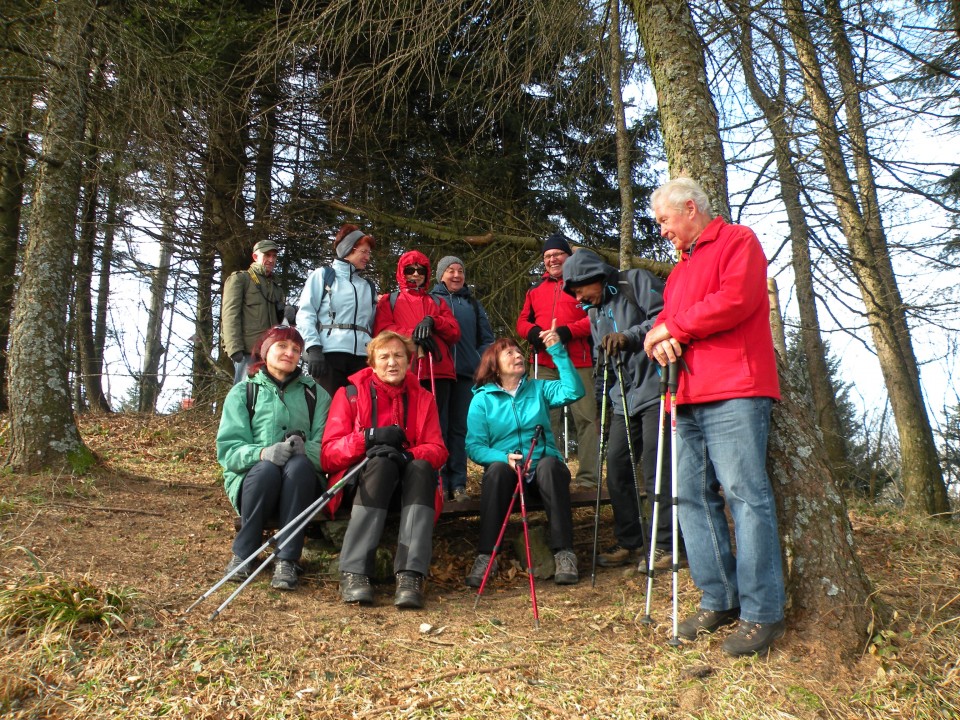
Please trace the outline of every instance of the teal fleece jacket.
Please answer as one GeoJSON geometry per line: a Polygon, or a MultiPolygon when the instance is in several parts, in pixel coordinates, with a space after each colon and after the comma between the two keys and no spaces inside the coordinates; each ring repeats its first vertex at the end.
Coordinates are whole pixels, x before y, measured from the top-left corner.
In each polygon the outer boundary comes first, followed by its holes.
{"type": "Polygon", "coordinates": [[[236,510],[244,476],[260,459],[260,452],[266,447],[282,441],[289,430],[302,430],[306,435],[305,452],[317,472],[320,472],[320,444],[330,405],[330,396],[308,375],[298,375],[281,386],[262,369],[254,375],[233,386],[226,398],[216,440],[218,461],[224,472],[224,486],[231,503],[236,510]],[[247,408],[247,386],[250,382],[260,386],[252,419],[247,408]],[[317,399],[312,425],[309,421],[309,413],[304,390],[306,386],[314,389],[317,399]]]}
{"type": "Polygon", "coordinates": [[[493,382],[474,388],[474,395],[468,413],[466,447],[469,458],[485,468],[497,461],[507,462],[509,452],[527,455],[537,425],[541,425],[545,431],[534,452],[530,470],[532,474],[541,458],[550,455],[562,460],[563,456],[556,447],[550,423],[549,408],[562,407],[583,397],[585,389],[564,345],[558,343],[546,349],[552,357],[560,375],[559,380],[537,380],[523,377],[514,397],[493,382]]]}

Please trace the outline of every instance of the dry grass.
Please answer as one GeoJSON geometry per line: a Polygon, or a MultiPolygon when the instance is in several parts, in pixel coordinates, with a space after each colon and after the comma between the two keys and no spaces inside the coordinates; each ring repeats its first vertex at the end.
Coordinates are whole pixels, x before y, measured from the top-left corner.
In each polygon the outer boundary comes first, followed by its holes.
{"type": "MultiPolygon", "coordinates": [[[[879,596],[897,611],[895,623],[878,631],[856,664],[841,668],[824,662],[816,632],[790,632],[767,659],[730,660],[720,652],[721,636],[674,650],[664,642],[669,631],[669,577],[657,579],[653,601],[654,628],[642,625],[645,579],[616,571],[601,571],[593,589],[588,576],[573,588],[537,583],[542,629],[533,630],[527,584],[515,566],[504,568],[479,606],[459,582],[472,556],[477,529],[475,520],[444,520],[438,528],[435,567],[424,612],[399,612],[391,606],[392,587],[378,589],[378,605],[367,609],[344,606],[337,599],[335,582],[312,565],[302,589],[284,595],[257,581],[213,623],[206,617],[227,594],[220,591],[188,616],[182,611],[219,578],[229,552],[230,512],[219,483],[211,445],[215,426],[209,418],[182,415],[162,418],[130,417],[84,419],[84,437],[101,458],[101,466],[87,477],[5,476],[0,504],[0,584],[17,597],[42,587],[65,589],[69,598],[96,598],[111,622],[66,622],[7,608],[0,655],[0,713],[6,718],[554,718],[951,718],[960,716],[960,535],[956,526],[904,522],[900,517],[857,506],[852,511],[858,546],[879,596]]],[[[575,519],[579,555],[587,559],[592,538],[592,512],[582,509],[575,519]]],[[[693,608],[698,595],[684,571],[680,587],[681,613],[693,608]]]]}

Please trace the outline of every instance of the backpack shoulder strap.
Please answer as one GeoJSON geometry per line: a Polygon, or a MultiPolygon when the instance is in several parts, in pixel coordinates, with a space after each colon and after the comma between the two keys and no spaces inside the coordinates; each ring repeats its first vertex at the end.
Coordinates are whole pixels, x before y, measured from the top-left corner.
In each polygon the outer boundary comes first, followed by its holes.
{"type": "Polygon", "coordinates": [[[629,270],[620,270],[618,277],[618,290],[624,293],[628,300],[630,300],[634,305],[638,305],[636,294],[633,286],[628,277],[629,270]]]}
{"type": "Polygon", "coordinates": [[[389,299],[390,305],[391,310],[394,310],[397,300],[399,296],[399,290],[395,290],[390,293],[389,299]]]}
{"type": "Polygon", "coordinates": [[[309,426],[312,430],[313,421],[315,413],[317,401],[317,395],[315,389],[312,387],[305,385],[304,387],[305,399],[308,411],[308,418],[309,426]]]}
{"type": "Polygon", "coordinates": [[[257,399],[260,389],[259,385],[248,381],[246,384],[246,406],[251,424],[255,412],[257,399]]]}

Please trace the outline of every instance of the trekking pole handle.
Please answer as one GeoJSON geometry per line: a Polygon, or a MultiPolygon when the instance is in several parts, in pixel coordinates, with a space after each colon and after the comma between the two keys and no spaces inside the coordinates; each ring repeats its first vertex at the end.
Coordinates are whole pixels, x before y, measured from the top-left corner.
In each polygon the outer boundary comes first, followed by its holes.
{"type": "MultiPolygon", "coordinates": [[[[671,393],[675,395],[677,391],[679,382],[679,361],[669,362],[667,369],[667,385],[671,393]]],[[[661,375],[661,386],[663,381],[661,375]]]]}
{"type": "Polygon", "coordinates": [[[544,432],[544,428],[542,425],[538,424],[535,428],[527,456],[523,466],[523,476],[526,477],[532,463],[533,453],[540,438],[544,432]]]}

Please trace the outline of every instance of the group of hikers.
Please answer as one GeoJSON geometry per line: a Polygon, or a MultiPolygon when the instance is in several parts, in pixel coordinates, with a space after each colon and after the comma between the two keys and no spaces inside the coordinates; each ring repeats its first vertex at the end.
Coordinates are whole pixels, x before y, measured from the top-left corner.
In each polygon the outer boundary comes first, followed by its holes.
{"type": "Polygon", "coordinates": [[[432,533],[445,501],[467,499],[467,458],[483,467],[476,557],[464,580],[478,588],[495,569],[498,536],[516,490],[542,502],[558,585],[580,581],[572,533],[571,487],[598,489],[602,459],[598,447],[598,404],[610,412],[606,481],[614,517],[614,544],[596,556],[598,566],[636,564],[642,573],[686,563],[702,596],[698,610],[677,625],[677,635],[688,642],[736,622],[722,649],[733,656],[765,652],[784,632],[785,595],[774,501],[765,463],[771,408],[779,393],[766,286],[766,260],[754,231],[713,216],[707,195],[695,181],[680,177],[657,188],[650,203],[661,231],[680,256],[666,283],[645,269],[617,270],[588,248],[572,249],[566,236],[554,233],[543,243],[544,276],[528,293],[516,325],[533,358],[511,337],[495,338],[486,311],[467,286],[465,262],[451,255],[436,263],[436,284],[430,288],[431,261],[416,249],[400,255],[395,290],[382,294],[362,275],[377,241],[354,225],[344,225],[334,238],[335,260],[308,276],[292,325],[272,275],[279,247],[269,239],[256,244],[250,269],[230,275],[224,287],[222,330],[225,351],[235,363],[236,383],[225,400],[216,444],[227,495],[242,520],[226,571],[239,581],[251,576],[266,523],[273,518],[288,533],[275,553],[273,588],[295,589],[305,533],[292,522],[327,488],[351,472],[356,477],[328,500],[326,511],[350,507],[339,563],[341,599],[348,603],[372,604],[375,559],[389,510],[399,508],[400,520],[394,564],[396,607],[422,609],[432,553],[432,533]],[[676,555],[669,497],[652,528],[641,510],[637,464],[649,498],[666,497],[657,481],[657,456],[671,435],[663,432],[661,375],[671,363],[679,367],[679,383],[665,412],[674,414],[679,559],[676,555]],[[574,480],[558,447],[564,407],[576,431],[579,467],[574,480]],[[595,391],[594,367],[604,374],[600,398],[595,391]],[[732,515],[736,553],[723,507],[732,515]]]}

